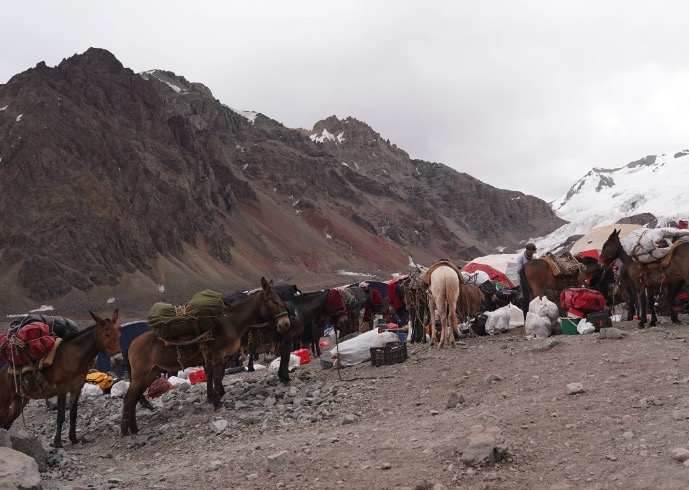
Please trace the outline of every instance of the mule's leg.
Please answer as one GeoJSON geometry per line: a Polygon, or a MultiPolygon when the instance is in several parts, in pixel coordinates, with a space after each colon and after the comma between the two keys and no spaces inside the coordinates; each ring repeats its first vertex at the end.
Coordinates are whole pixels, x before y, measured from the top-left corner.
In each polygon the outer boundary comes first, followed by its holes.
{"type": "Polygon", "coordinates": [[[0,404],[0,415],[4,415],[4,419],[0,419],[1,424],[0,425],[3,429],[9,430],[14,422],[19,416],[26,405],[30,400],[22,398],[19,395],[13,394],[8,390],[8,395],[6,409],[2,409],[3,404],[0,404]]]}
{"type": "MultiPolygon", "coordinates": [[[[214,365],[212,360],[209,360],[204,366],[204,371],[206,378],[207,402],[213,403],[214,385],[214,365]]],[[[221,366],[222,371],[223,366],[221,366]]]]}
{"type": "Polygon", "coordinates": [[[639,321],[638,328],[642,329],[645,328],[646,321],[647,307],[647,292],[645,287],[637,287],[637,305],[639,312],[639,321]]]}
{"type": "Polygon", "coordinates": [[[217,411],[221,406],[221,400],[224,393],[222,382],[224,373],[223,366],[223,356],[218,354],[212,361],[212,370],[211,374],[213,378],[213,392],[210,400],[217,411]]]}
{"type": "Polygon", "coordinates": [[[69,439],[73,444],[77,444],[79,442],[76,433],[76,427],[78,407],[78,401],[80,396],[81,388],[70,391],[70,420],[69,435],[69,439]]]}
{"type": "Polygon", "coordinates": [[[657,326],[657,320],[655,304],[655,293],[653,289],[649,288],[648,293],[648,306],[651,315],[651,319],[649,325],[651,327],[657,326]]]}
{"type": "MultiPolygon", "coordinates": [[[[131,434],[135,434],[139,432],[136,420],[136,409],[137,401],[144,399],[144,393],[146,389],[152,382],[156,378],[158,373],[155,371],[150,371],[146,375],[136,371],[132,371],[131,376],[131,382],[123,400],[123,404],[121,422],[121,436],[126,436],[131,434]]],[[[154,407],[148,402],[147,402],[151,410],[154,407]]]]}
{"type": "Polygon", "coordinates": [[[431,337],[429,345],[433,345],[436,339],[435,315],[435,301],[429,291],[428,300],[429,313],[431,328],[431,337]]]}
{"type": "Polygon", "coordinates": [[[63,448],[61,437],[62,429],[65,419],[66,393],[62,392],[58,392],[57,397],[57,410],[56,429],[56,433],[54,439],[54,448],[63,448]]]}
{"type": "Polygon", "coordinates": [[[289,369],[290,352],[291,338],[288,334],[283,334],[280,343],[280,362],[278,372],[278,376],[281,381],[286,384],[290,382],[289,369]]]}

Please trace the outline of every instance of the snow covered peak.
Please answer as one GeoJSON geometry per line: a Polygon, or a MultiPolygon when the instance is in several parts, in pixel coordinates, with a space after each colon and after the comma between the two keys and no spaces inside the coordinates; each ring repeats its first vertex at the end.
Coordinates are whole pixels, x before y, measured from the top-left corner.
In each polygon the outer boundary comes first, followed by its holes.
{"type": "Polygon", "coordinates": [[[567,193],[554,201],[552,205],[557,215],[569,222],[548,236],[538,238],[539,250],[552,250],[572,235],[585,234],[594,227],[617,223],[621,218],[647,213],[653,214],[658,220],[657,226],[666,226],[670,223],[689,217],[689,200],[685,197],[687,186],[686,176],[689,169],[689,158],[682,158],[689,155],[689,149],[677,153],[649,156],[617,169],[594,168],[572,186],[567,193]]]}

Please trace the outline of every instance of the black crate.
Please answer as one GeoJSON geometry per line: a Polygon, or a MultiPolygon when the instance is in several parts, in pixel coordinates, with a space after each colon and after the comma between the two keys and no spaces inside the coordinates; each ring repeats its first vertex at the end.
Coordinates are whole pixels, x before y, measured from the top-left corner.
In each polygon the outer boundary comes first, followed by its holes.
{"type": "Polygon", "coordinates": [[[374,347],[370,348],[371,358],[371,364],[375,367],[385,365],[390,365],[402,362],[407,359],[407,350],[406,343],[400,342],[389,342],[383,347],[374,347]]]}
{"type": "Polygon", "coordinates": [[[612,322],[610,312],[606,309],[597,312],[591,313],[586,316],[586,321],[590,323],[595,327],[595,331],[598,332],[602,328],[607,328],[612,327],[612,322]]]}

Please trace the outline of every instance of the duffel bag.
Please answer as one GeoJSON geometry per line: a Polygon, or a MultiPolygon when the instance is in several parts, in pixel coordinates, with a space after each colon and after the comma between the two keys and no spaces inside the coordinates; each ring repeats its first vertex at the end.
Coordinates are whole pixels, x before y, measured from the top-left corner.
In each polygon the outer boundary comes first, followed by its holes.
{"type": "Polygon", "coordinates": [[[602,310],[605,306],[605,297],[598,291],[587,288],[570,288],[562,291],[560,295],[560,307],[567,309],[573,308],[583,312],[593,312],[602,310]]]}
{"type": "Polygon", "coordinates": [[[22,326],[16,333],[9,336],[5,335],[0,336],[0,361],[17,366],[27,365],[32,361],[38,361],[48,353],[53,347],[55,343],[55,339],[50,333],[50,328],[47,324],[40,322],[33,322],[22,326]]]}

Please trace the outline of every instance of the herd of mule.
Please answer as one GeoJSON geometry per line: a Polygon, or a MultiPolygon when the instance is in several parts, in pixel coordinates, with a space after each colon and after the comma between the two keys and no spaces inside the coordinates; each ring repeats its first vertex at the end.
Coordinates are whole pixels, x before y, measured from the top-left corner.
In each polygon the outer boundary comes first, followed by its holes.
{"type": "MultiPolygon", "coordinates": [[[[136,403],[152,408],[144,396],[145,389],[162,373],[200,365],[205,367],[207,378],[207,401],[218,408],[225,393],[222,382],[227,361],[239,352],[243,341],[249,338],[251,368],[258,336],[267,336],[277,346],[280,359],[278,378],[285,383],[290,381],[288,365],[295,339],[318,337],[326,322],[343,335],[357,331],[359,312],[367,299],[359,288],[337,288],[299,294],[298,300],[288,303],[279,295],[273,282],[261,277],[260,287],[243,297],[231,301],[225,300],[223,314],[217,319],[210,338],[199,341],[168,342],[151,331],[145,332],[134,339],[129,347],[127,358],[131,381],[123,403],[120,429],[122,437],[137,433],[136,403]]],[[[110,319],[89,312],[96,324],[81,331],[67,334],[56,347],[52,365],[28,374],[7,364],[0,371],[0,427],[9,429],[30,399],[42,399],[57,396],[57,426],[53,446],[62,447],[61,432],[65,417],[67,394],[70,394],[70,415],[69,438],[72,443],[78,443],[76,432],[77,406],[84,380],[98,351],[110,356],[120,351],[117,309],[110,319]]],[[[545,260],[539,259],[530,260],[520,272],[522,307],[527,308],[531,298],[545,295],[548,291],[580,286],[588,279],[606,276],[615,260],[622,261],[613,281],[628,297],[612,301],[627,302],[630,319],[634,302],[640,310],[640,327],[645,326],[647,305],[651,305],[651,326],[655,325],[654,295],[665,286],[667,290],[672,322],[679,323],[673,300],[682,286],[689,283],[689,243],[676,244],[670,262],[660,269],[639,264],[626,253],[620,242],[619,231],[614,231],[603,245],[599,260],[577,256],[580,265],[575,275],[556,277],[545,260]]],[[[402,294],[412,331],[411,341],[426,341],[425,327],[431,327],[430,344],[436,341],[436,313],[439,317],[440,335],[438,346],[455,345],[460,320],[482,311],[484,297],[478,288],[464,283],[457,267],[442,261],[429,269],[419,268],[400,283],[400,289],[394,294],[402,294]]],[[[387,307],[383,310],[387,319],[391,310],[387,307]]],[[[606,283],[606,293],[613,294],[606,283]]]]}

